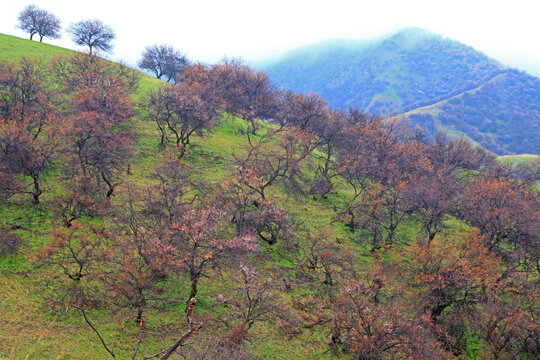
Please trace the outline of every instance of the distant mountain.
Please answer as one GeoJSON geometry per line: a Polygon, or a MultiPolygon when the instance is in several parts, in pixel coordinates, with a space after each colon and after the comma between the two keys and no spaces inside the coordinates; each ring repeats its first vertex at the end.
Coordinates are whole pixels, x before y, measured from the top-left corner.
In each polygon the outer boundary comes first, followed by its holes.
{"type": "Polygon", "coordinates": [[[353,106],[369,112],[389,115],[406,113],[414,125],[421,125],[430,135],[439,130],[447,130],[450,135],[465,135],[498,154],[523,153],[539,153],[540,99],[540,80],[527,74],[507,68],[470,47],[417,28],[409,28],[388,37],[370,41],[341,40],[329,41],[300,48],[263,67],[279,85],[300,92],[316,92],[328,100],[330,105],[343,108],[353,106]]]}
{"type": "Polygon", "coordinates": [[[486,148],[498,154],[519,154],[524,153],[539,154],[540,146],[540,79],[515,70],[509,70],[498,75],[476,88],[431,105],[415,109],[405,114],[413,123],[419,125],[430,133],[441,129],[456,135],[466,135],[486,148]]]}

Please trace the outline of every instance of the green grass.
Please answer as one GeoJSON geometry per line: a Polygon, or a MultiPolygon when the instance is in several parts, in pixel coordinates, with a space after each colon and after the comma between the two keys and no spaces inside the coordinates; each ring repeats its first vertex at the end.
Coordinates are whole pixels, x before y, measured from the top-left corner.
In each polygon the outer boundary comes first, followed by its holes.
{"type": "Polygon", "coordinates": [[[32,41],[27,39],[23,39],[13,36],[2,34],[0,34],[0,60],[9,61],[15,61],[23,57],[45,60],[49,60],[56,56],[63,55],[68,55],[74,52],[71,50],[44,43],[40,43],[36,41],[32,41]]]}
{"type": "Polygon", "coordinates": [[[525,164],[531,164],[534,162],[540,162],[540,155],[526,154],[522,154],[518,155],[510,155],[500,156],[496,159],[501,162],[507,163],[514,166],[516,165],[525,164]]]}

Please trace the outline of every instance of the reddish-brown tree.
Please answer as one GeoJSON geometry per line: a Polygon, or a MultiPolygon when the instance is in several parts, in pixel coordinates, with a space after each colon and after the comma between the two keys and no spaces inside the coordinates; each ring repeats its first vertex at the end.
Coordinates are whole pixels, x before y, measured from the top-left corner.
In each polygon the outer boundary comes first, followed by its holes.
{"type": "Polygon", "coordinates": [[[406,301],[423,318],[430,324],[434,335],[450,350],[456,355],[463,354],[466,344],[466,319],[473,311],[488,287],[497,285],[500,280],[502,262],[483,245],[483,236],[473,231],[462,236],[446,237],[430,243],[425,239],[419,238],[416,244],[409,246],[403,255],[404,260],[399,266],[399,275],[407,279],[407,285],[404,289],[406,301]]]}
{"type": "Polygon", "coordinates": [[[176,145],[179,150],[179,158],[183,157],[187,147],[190,143],[192,135],[196,134],[201,136],[214,126],[217,115],[217,109],[214,103],[209,99],[205,99],[203,92],[204,88],[194,86],[193,84],[189,85],[185,83],[182,83],[174,88],[175,93],[174,106],[173,108],[174,116],[167,121],[167,128],[174,134],[176,145]]]}
{"type": "MultiPolygon", "coordinates": [[[[240,157],[236,157],[236,171],[239,182],[259,195],[262,200],[266,199],[265,190],[280,179],[285,179],[289,180],[289,185],[295,185],[295,177],[301,173],[301,163],[307,159],[317,144],[315,136],[292,126],[283,128],[274,131],[270,130],[255,142],[248,135],[249,143],[249,147],[246,153],[240,157]]],[[[289,191],[294,189],[289,186],[289,191]]]]}
{"type": "Polygon", "coordinates": [[[232,343],[239,344],[246,340],[249,331],[254,324],[258,322],[269,321],[280,315],[281,311],[276,295],[274,289],[274,285],[270,278],[261,279],[259,272],[253,267],[241,263],[238,268],[238,272],[234,277],[238,285],[232,292],[228,292],[217,297],[229,309],[220,319],[231,331],[228,341],[232,343]]]}
{"type": "Polygon", "coordinates": [[[270,80],[269,75],[264,72],[257,71],[247,65],[240,60],[225,61],[212,67],[212,76],[213,86],[217,91],[217,95],[221,102],[221,108],[229,113],[242,118],[248,123],[248,132],[255,134],[258,127],[256,119],[274,119],[277,115],[279,108],[279,99],[276,91],[270,80]]]}
{"type": "Polygon", "coordinates": [[[294,238],[291,229],[293,226],[293,222],[288,214],[268,200],[262,200],[257,203],[256,208],[246,213],[244,217],[244,223],[241,232],[253,232],[262,240],[271,245],[277,244],[278,240],[283,240],[286,245],[292,245],[291,243],[294,238]]]}
{"type": "Polygon", "coordinates": [[[51,233],[52,240],[36,256],[37,264],[51,266],[54,271],[52,272],[55,285],[51,294],[47,295],[52,303],[63,307],[70,304],[74,304],[95,307],[103,303],[104,297],[100,290],[98,283],[102,273],[101,269],[105,262],[108,252],[103,249],[104,241],[102,231],[82,223],[76,222],[69,229],[65,228],[56,229],[51,233]]]}
{"type": "Polygon", "coordinates": [[[0,228],[0,257],[9,256],[18,253],[21,248],[25,243],[18,235],[11,230],[5,229],[0,228]]]}
{"type": "Polygon", "coordinates": [[[59,144],[58,134],[60,125],[57,119],[52,118],[47,120],[46,124],[42,124],[38,135],[28,131],[29,126],[27,121],[21,120],[17,121],[0,119],[0,162],[9,169],[10,172],[30,177],[32,182],[31,189],[22,191],[32,196],[34,204],[40,204],[40,197],[43,192],[41,185],[41,178],[50,168],[56,154],[59,144]]]}
{"type": "Polygon", "coordinates": [[[322,163],[317,165],[317,170],[310,193],[315,194],[319,194],[325,197],[333,188],[333,178],[339,175],[337,168],[336,151],[343,127],[346,125],[348,116],[345,112],[338,110],[328,111],[328,116],[325,117],[325,121],[315,122],[312,130],[318,137],[318,142],[317,146],[319,153],[314,153],[322,163]]]}
{"type": "Polygon", "coordinates": [[[499,259],[491,255],[488,250],[483,244],[483,237],[474,231],[465,235],[464,239],[448,238],[443,241],[430,244],[422,238],[418,239],[417,244],[408,249],[410,258],[419,265],[414,265],[410,262],[405,262],[404,264],[412,282],[415,297],[422,300],[421,304],[425,306],[424,311],[428,313],[432,320],[436,323],[445,310],[456,304],[463,306],[469,303],[473,303],[485,284],[494,283],[498,272],[499,259]]]}
{"type": "Polygon", "coordinates": [[[163,85],[156,90],[150,91],[142,100],[139,105],[145,112],[146,117],[156,123],[160,133],[160,146],[164,147],[168,138],[168,125],[174,116],[175,94],[172,86],[163,85]]]}
{"type": "Polygon", "coordinates": [[[146,110],[148,117],[155,121],[160,131],[160,144],[164,145],[168,134],[172,134],[179,152],[179,158],[183,157],[193,135],[203,135],[214,126],[218,113],[217,105],[214,90],[211,86],[209,70],[201,63],[186,67],[175,86],[164,85],[157,90],[149,93],[140,105],[146,110]]]}
{"type": "Polygon", "coordinates": [[[52,63],[54,79],[61,85],[58,90],[62,91],[64,94],[72,96],[81,89],[117,87],[117,90],[122,90],[125,96],[131,93],[138,87],[141,74],[133,69],[123,64],[106,61],[98,57],[92,56],[82,53],[77,53],[67,56],[61,56],[54,59],[52,63]]]}
{"type": "Polygon", "coordinates": [[[29,131],[37,136],[42,126],[54,111],[55,93],[50,90],[48,85],[45,81],[45,67],[42,63],[32,60],[23,57],[17,64],[9,63],[4,63],[0,64],[0,118],[26,122],[29,131]]]}
{"type": "Polygon", "coordinates": [[[113,300],[119,307],[133,309],[137,315],[135,320],[142,329],[144,315],[148,308],[164,302],[162,283],[176,267],[178,263],[175,258],[174,248],[163,234],[162,229],[146,219],[145,206],[141,191],[130,187],[122,201],[122,206],[116,211],[116,221],[117,227],[108,235],[114,242],[114,250],[109,257],[110,266],[104,278],[113,300]]]}
{"type": "Polygon", "coordinates": [[[394,237],[398,226],[404,220],[407,210],[407,204],[403,201],[404,191],[409,183],[416,181],[417,177],[431,168],[424,148],[402,125],[393,120],[385,120],[377,117],[367,119],[343,130],[344,134],[339,155],[339,171],[353,189],[354,193],[347,205],[344,212],[349,218],[347,223],[352,231],[360,226],[370,231],[374,248],[379,248],[382,243],[390,244],[394,242],[394,237]]]}
{"type": "Polygon", "coordinates": [[[198,184],[189,178],[189,169],[183,164],[176,159],[166,158],[164,161],[160,162],[149,176],[155,183],[146,187],[141,194],[141,202],[143,203],[142,214],[149,227],[154,227],[164,234],[168,231],[169,226],[174,223],[180,221],[184,212],[188,210],[199,197],[198,184]]]}
{"type": "Polygon", "coordinates": [[[405,190],[405,200],[408,204],[410,210],[420,222],[422,231],[429,242],[433,241],[436,235],[445,228],[445,221],[450,214],[456,214],[458,207],[458,196],[463,189],[463,185],[459,180],[458,176],[453,172],[449,173],[440,169],[436,169],[420,177],[415,181],[410,182],[405,190]]]}
{"type": "Polygon", "coordinates": [[[477,170],[483,166],[489,166],[493,164],[495,157],[482,148],[473,146],[470,142],[463,138],[459,139],[448,139],[445,133],[439,133],[435,135],[435,142],[428,147],[429,158],[436,168],[442,169],[448,173],[452,173],[456,169],[477,170]]]}
{"type": "Polygon", "coordinates": [[[55,265],[59,267],[65,276],[74,281],[79,282],[85,277],[96,271],[99,260],[103,258],[104,254],[100,249],[102,241],[100,232],[78,223],[67,229],[58,229],[52,232],[52,242],[45,247],[38,255],[38,259],[42,262],[55,265]]]}
{"type": "Polygon", "coordinates": [[[280,107],[280,112],[278,121],[281,125],[288,126],[292,125],[304,130],[308,130],[315,133],[315,129],[320,129],[325,126],[328,120],[329,110],[327,106],[326,101],[316,94],[312,93],[305,95],[287,90],[284,95],[280,107]]]}
{"type": "Polygon", "coordinates": [[[52,200],[53,210],[62,220],[64,227],[68,228],[72,226],[73,221],[85,216],[94,217],[104,214],[103,210],[107,209],[106,203],[104,203],[103,198],[100,194],[100,189],[91,180],[88,176],[78,176],[68,179],[63,185],[67,188],[64,193],[52,200]]]}
{"type": "Polygon", "coordinates": [[[476,330],[480,337],[488,344],[482,351],[483,358],[490,359],[502,359],[537,358],[540,354],[540,325],[538,325],[538,288],[527,280],[515,278],[513,283],[509,281],[503,286],[490,288],[480,299],[478,311],[474,312],[471,317],[471,327],[476,330]],[[527,289],[527,284],[533,287],[527,289]]]}
{"type": "Polygon", "coordinates": [[[538,247],[540,230],[540,203],[537,192],[531,191],[529,187],[507,179],[478,178],[471,182],[463,194],[462,209],[463,218],[478,228],[485,237],[485,242],[489,249],[498,251],[506,257],[517,259],[529,258],[536,264],[539,257],[540,251],[538,247]],[[509,249],[505,249],[507,245],[513,246],[509,249]]]}
{"type": "Polygon", "coordinates": [[[186,211],[180,220],[172,225],[170,229],[171,242],[175,249],[181,269],[190,279],[191,285],[189,299],[193,298],[197,295],[199,279],[206,274],[212,268],[216,268],[224,260],[225,256],[233,252],[253,251],[258,249],[253,237],[247,234],[236,235],[227,235],[226,218],[227,213],[215,204],[208,204],[200,208],[186,211]]]}
{"type": "MultiPolygon", "coordinates": [[[[50,167],[58,147],[57,136],[59,128],[59,122],[54,113],[53,96],[44,82],[44,69],[41,64],[23,58],[18,65],[10,64],[0,65],[0,163],[4,170],[5,177],[11,174],[18,174],[30,177],[33,184],[33,190],[21,190],[32,195],[34,204],[39,204],[42,192],[40,178],[50,167]]],[[[12,181],[8,181],[7,187],[17,191],[12,181]]]]}
{"type": "Polygon", "coordinates": [[[127,168],[127,162],[132,154],[130,143],[132,136],[127,126],[127,122],[133,113],[133,106],[129,98],[129,93],[134,87],[126,81],[126,77],[107,65],[104,60],[86,55],[76,55],[64,63],[58,62],[57,66],[63,65],[62,69],[57,72],[64,85],[64,90],[71,94],[70,100],[71,112],[64,129],[71,155],[71,165],[83,176],[92,176],[99,184],[104,184],[106,197],[112,196],[116,187],[122,182],[123,175],[127,168]],[[64,67],[68,69],[82,71],[75,77],[65,75],[64,67]]]}
{"type": "Polygon", "coordinates": [[[433,359],[451,359],[451,355],[445,352],[440,343],[429,333],[429,327],[420,319],[407,318],[397,304],[391,301],[383,302],[379,300],[381,290],[385,284],[379,279],[375,279],[370,285],[366,286],[359,282],[346,284],[342,289],[335,304],[335,311],[332,321],[331,329],[332,335],[332,346],[336,353],[340,347],[350,353],[354,359],[394,359],[398,358],[433,359]]]}
{"type": "Polygon", "coordinates": [[[23,184],[15,177],[13,171],[5,164],[0,161],[0,204],[6,201],[13,195],[21,192],[23,188],[23,184]]]}
{"type": "Polygon", "coordinates": [[[305,252],[303,265],[317,274],[320,270],[323,273],[324,279],[320,281],[325,285],[332,286],[338,281],[356,277],[354,266],[350,266],[358,260],[349,252],[344,250],[335,242],[330,241],[324,236],[310,236],[309,241],[309,245],[305,252]]]}

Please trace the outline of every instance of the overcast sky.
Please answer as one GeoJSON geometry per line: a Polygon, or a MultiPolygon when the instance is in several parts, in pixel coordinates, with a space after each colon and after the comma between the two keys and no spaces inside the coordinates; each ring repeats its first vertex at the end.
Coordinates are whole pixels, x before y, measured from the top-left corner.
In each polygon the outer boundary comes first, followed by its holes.
{"type": "MultiPolygon", "coordinates": [[[[540,77],[540,0],[326,0],[154,0],[147,1],[103,0],[80,1],[76,0],[46,0],[26,1],[1,0],[0,15],[0,32],[23,37],[28,36],[16,28],[18,13],[29,3],[56,13],[65,28],[72,22],[97,17],[116,30],[117,38],[112,59],[122,59],[134,65],[146,45],[157,43],[171,44],[193,59],[212,62],[225,57],[242,57],[249,61],[259,61],[303,45],[334,38],[365,39],[386,34],[408,26],[416,26],[467,44],[506,64],[523,69],[540,77]]],[[[78,49],[65,34],[61,40],[44,39],[47,43],[78,49]]]]}

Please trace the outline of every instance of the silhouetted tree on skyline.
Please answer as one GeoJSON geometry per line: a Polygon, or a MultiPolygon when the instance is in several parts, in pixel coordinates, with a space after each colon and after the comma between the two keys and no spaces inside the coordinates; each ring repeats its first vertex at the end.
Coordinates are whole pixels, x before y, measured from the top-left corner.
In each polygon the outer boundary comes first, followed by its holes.
{"type": "Polygon", "coordinates": [[[156,78],[161,79],[165,77],[167,82],[175,81],[181,73],[183,68],[188,64],[188,59],[177,50],[175,50],[172,46],[163,44],[159,45],[155,44],[156,45],[146,46],[141,58],[137,63],[140,68],[151,72],[155,74],[156,78]]]}
{"type": "Polygon", "coordinates": [[[95,19],[91,20],[84,20],[71,24],[67,31],[71,36],[72,40],[78,45],[84,46],[88,46],[90,55],[93,53],[93,49],[97,49],[106,52],[111,52],[113,46],[112,42],[116,37],[114,30],[110,27],[106,25],[99,19],[95,19]]]}
{"type": "Polygon", "coordinates": [[[61,27],[60,25],[60,21],[55,15],[48,11],[39,8],[34,5],[28,5],[20,12],[18,17],[19,23],[17,27],[22,30],[28,32],[31,40],[35,34],[38,34],[40,38],[41,43],[44,37],[48,37],[52,39],[57,39],[61,37],[60,32],[61,27]]]}

